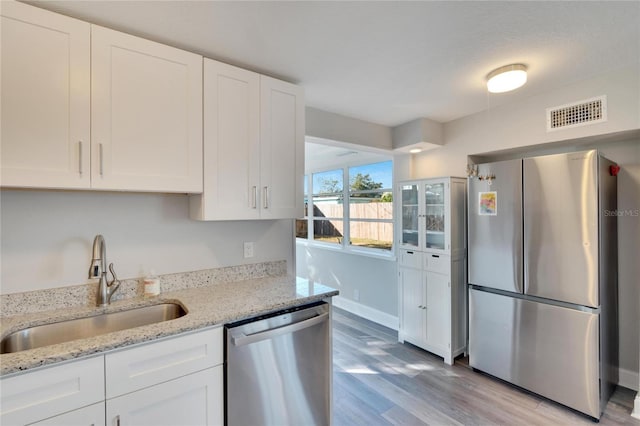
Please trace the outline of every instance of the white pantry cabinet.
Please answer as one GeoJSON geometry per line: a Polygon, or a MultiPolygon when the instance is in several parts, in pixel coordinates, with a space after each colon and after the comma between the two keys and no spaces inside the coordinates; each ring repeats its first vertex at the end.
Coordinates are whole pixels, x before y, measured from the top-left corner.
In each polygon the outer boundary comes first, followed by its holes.
{"type": "Polygon", "coordinates": [[[0,184],[5,187],[60,188],[90,188],[90,24],[78,20],[13,1],[0,1],[1,53],[1,140],[0,165],[1,173],[0,184]]]}
{"type": "Polygon", "coordinates": [[[400,326],[399,331],[399,341],[406,341],[443,357],[446,364],[452,364],[455,357],[466,350],[466,270],[465,266],[466,246],[464,237],[466,228],[465,215],[466,209],[465,202],[466,180],[461,178],[439,178],[399,183],[397,194],[400,222],[398,261],[400,326]]]}
{"type": "Polygon", "coordinates": [[[92,187],[100,189],[175,192],[202,192],[202,56],[112,30],[92,25],[91,103],[92,127],[92,187]]]}
{"type": "Polygon", "coordinates": [[[28,5],[12,1],[1,1],[2,59],[1,86],[1,186],[8,187],[117,190],[121,191],[202,192],[202,56],[87,23],[28,5]]]}
{"type": "Polygon", "coordinates": [[[302,215],[303,203],[302,185],[304,162],[304,98],[302,89],[298,86],[205,58],[204,63],[204,183],[203,194],[191,196],[191,217],[200,220],[233,220],[294,218],[302,215]]]}

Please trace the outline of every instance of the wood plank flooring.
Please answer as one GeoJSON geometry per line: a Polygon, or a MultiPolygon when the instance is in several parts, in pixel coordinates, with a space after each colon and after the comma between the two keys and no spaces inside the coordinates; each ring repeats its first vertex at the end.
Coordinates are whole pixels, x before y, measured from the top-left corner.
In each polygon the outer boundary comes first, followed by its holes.
{"type": "MultiPolygon", "coordinates": [[[[458,359],[453,366],[446,365],[441,358],[408,344],[398,344],[397,332],[334,307],[333,316],[334,375],[334,426],[361,425],[373,426],[382,425],[568,425],[594,424],[590,419],[565,407],[509,385],[491,377],[472,371],[465,359],[458,359]]],[[[640,421],[630,417],[635,392],[618,386],[599,423],[605,425],[640,425],[640,421]]]]}

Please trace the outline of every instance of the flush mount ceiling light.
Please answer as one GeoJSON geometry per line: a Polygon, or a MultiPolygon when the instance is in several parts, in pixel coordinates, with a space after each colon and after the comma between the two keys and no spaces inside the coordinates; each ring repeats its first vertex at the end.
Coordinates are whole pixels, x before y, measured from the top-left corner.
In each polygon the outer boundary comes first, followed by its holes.
{"type": "Polygon", "coordinates": [[[493,71],[487,75],[487,88],[490,93],[501,93],[510,91],[518,88],[525,84],[527,80],[526,66],[522,64],[513,64],[501,67],[493,71]]]}
{"type": "Polygon", "coordinates": [[[409,152],[412,154],[416,154],[422,152],[422,149],[418,148],[414,148],[409,150],[409,152]]]}

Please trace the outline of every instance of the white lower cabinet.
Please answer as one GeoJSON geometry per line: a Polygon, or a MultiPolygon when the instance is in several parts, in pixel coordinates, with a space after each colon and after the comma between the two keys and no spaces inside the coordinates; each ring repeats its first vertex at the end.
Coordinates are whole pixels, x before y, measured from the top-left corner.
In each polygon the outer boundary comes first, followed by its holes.
{"type": "Polygon", "coordinates": [[[425,334],[426,312],[424,308],[426,304],[426,296],[425,287],[422,281],[422,271],[418,269],[400,267],[400,282],[401,296],[400,300],[401,306],[401,329],[399,335],[401,341],[408,340],[408,341],[421,342],[425,340],[425,334]]]}
{"type": "Polygon", "coordinates": [[[223,421],[223,331],[222,326],[212,329],[106,354],[105,360],[107,408],[107,426],[149,425],[221,425],[223,421]]]}
{"type": "Polygon", "coordinates": [[[31,424],[37,426],[105,426],[105,405],[104,401],[99,403],[95,404],[60,415],[31,424]]]}
{"type": "Polygon", "coordinates": [[[106,405],[108,425],[147,425],[152,426],[165,425],[169,426],[178,425],[223,425],[223,366],[217,366],[176,379],[121,396],[107,401],[106,405]]]}
{"type": "Polygon", "coordinates": [[[453,359],[450,354],[451,344],[451,291],[449,277],[446,275],[426,271],[424,274],[425,278],[426,296],[426,341],[428,345],[444,354],[445,363],[452,364],[453,359]]]}
{"type": "Polygon", "coordinates": [[[90,358],[41,369],[10,377],[0,379],[0,424],[4,426],[30,424],[100,402],[104,402],[104,356],[90,358]]]}
{"type": "Polygon", "coordinates": [[[0,379],[0,424],[4,426],[33,424],[53,426],[105,425],[114,426],[143,425],[223,425],[223,330],[220,326],[211,329],[138,345],[91,358],[73,361],[0,379]]]}
{"type": "Polygon", "coordinates": [[[399,277],[400,322],[399,341],[406,341],[444,358],[445,363],[452,365],[455,357],[464,352],[466,345],[466,295],[464,285],[464,257],[452,261],[451,257],[433,253],[401,250],[398,269],[399,277]]]}

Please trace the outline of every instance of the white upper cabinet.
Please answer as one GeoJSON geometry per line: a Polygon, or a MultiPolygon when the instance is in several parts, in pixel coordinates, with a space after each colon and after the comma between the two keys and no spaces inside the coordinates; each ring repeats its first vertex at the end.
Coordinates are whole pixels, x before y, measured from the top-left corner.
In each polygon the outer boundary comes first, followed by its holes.
{"type": "Polygon", "coordinates": [[[90,188],[90,24],[13,1],[1,1],[1,88],[1,184],[6,187],[59,188],[90,188]]]}
{"type": "Polygon", "coordinates": [[[101,189],[176,192],[202,192],[202,56],[98,26],[92,26],[91,100],[92,146],[92,187],[101,189]]]}
{"type": "Polygon", "coordinates": [[[261,163],[261,217],[269,219],[284,218],[296,218],[303,216],[304,137],[305,130],[304,113],[304,95],[301,87],[265,76],[261,76],[261,148],[260,153],[261,163]]]}
{"type": "Polygon", "coordinates": [[[260,78],[259,74],[212,60],[204,59],[204,164],[204,195],[192,197],[192,203],[198,203],[192,209],[192,215],[199,219],[213,220],[236,219],[260,219],[258,194],[260,183],[260,104],[260,78]]]}
{"type": "Polygon", "coordinates": [[[97,26],[31,6],[11,1],[1,1],[2,61],[1,84],[2,109],[1,184],[5,187],[123,190],[127,191],[202,192],[202,56],[97,26]]]}
{"type": "Polygon", "coordinates": [[[193,219],[208,220],[230,220],[295,218],[301,216],[303,210],[304,127],[304,97],[301,87],[211,60],[205,59],[204,72],[204,194],[191,197],[191,215],[193,219]]]}

